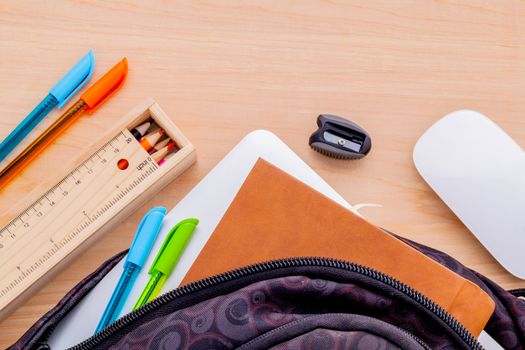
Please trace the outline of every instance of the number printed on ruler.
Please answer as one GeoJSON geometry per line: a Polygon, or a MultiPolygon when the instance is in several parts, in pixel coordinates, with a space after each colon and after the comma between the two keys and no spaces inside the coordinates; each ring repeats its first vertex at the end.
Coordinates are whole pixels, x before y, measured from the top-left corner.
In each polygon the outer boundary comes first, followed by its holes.
{"type": "Polygon", "coordinates": [[[76,247],[88,237],[87,228],[93,229],[101,226],[121,208],[123,198],[134,198],[144,191],[141,187],[151,174],[158,170],[158,166],[128,131],[124,130],[104,145],[95,153],[46,192],[24,211],[0,230],[0,310],[42,275],[67,256],[72,247],[76,247]]]}

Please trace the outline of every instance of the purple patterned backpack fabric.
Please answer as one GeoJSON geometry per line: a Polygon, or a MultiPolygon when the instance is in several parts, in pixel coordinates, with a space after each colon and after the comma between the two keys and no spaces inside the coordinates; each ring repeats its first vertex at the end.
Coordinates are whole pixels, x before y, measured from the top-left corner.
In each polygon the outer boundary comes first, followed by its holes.
{"type": "MultiPolygon", "coordinates": [[[[79,350],[89,349],[322,349],[483,349],[476,339],[448,313],[420,293],[382,273],[349,262],[320,258],[294,258],[267,262],[242,268],[187,285],[167,293],[120,319],[97,334],[74,347],[79,350]]],[[[467,268],[446,254],[398,237],[444,265],[482,287],[496,302],[496,309],[485,330],[506,349],[525,349],[525,301],[504,290],[483,276],[467,268]]],[[[46,342],[56,325],[123,256],[125,251],[111,259],[80,283],[54,308],[41,318],[11,349],[49,349],[46,342]]]]}

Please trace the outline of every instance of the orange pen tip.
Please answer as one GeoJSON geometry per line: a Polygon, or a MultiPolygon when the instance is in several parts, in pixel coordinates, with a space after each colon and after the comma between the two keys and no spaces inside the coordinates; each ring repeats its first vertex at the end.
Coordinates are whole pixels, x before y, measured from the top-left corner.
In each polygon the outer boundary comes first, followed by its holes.
{"type": "Polygon", "coordinates": [[[82,95],[80,99],[84,101],[88,107],[87,111],[90,115],[94,111],[121,88],[126,79],[128,71],[128,66],[127,59],[125,57],[95,83],[86,91],[82,95]]]}

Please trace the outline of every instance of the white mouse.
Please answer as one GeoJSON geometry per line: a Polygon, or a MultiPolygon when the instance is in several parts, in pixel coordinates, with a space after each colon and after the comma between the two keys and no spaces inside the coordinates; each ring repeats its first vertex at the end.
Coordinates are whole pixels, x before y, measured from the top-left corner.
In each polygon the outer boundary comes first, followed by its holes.
{"type": "Polygon", "coordinates": [[[525,279],[525,151],[491,120],[479,112],[468,110],[461,110],[446,115],[427,130],[416,143],[413,154],[414,163],[421,176],[503,267],[518,278],[525,279]]]}

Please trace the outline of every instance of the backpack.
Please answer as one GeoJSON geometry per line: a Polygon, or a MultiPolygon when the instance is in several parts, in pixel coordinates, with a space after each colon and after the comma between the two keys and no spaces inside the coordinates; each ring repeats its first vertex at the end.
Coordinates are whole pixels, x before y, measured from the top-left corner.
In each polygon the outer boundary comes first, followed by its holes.
{"type": "MultiPolygon", "coordinates": [[[[378,271],[346,261],[317,257],[305,257],[275,260],[245,267],[188,284],[164,294],[140,308],[124,316],[97,334],[72,348],[77,350],[98,349],[299,349],[406,349],[412,350],[431,349],[483,349],[477,339],[445,310],[414,289],[378,271]]],[[[525,290],[506,291],[484,276],[466,267],[447,254],[400,237],[395,236],[452,270],[480,286],[496,303],[495,310],[484,330],[505,349],[525,349],[525,302],[521,297],[525,295],[525,290]]],[[[50,349],[46,341],[57,325],[67,314],[125,255],[125,251],[111,258],[77,285],[51,310],[33,325],[10,349],[50,349]]]]}

